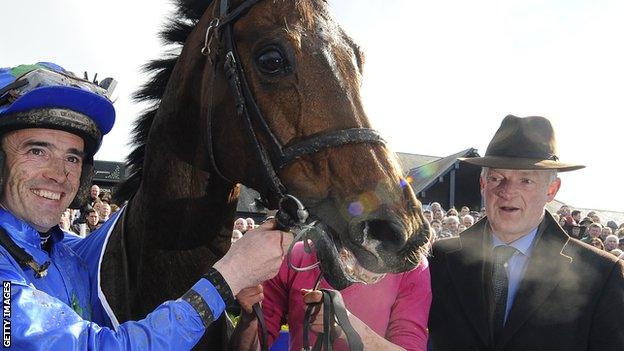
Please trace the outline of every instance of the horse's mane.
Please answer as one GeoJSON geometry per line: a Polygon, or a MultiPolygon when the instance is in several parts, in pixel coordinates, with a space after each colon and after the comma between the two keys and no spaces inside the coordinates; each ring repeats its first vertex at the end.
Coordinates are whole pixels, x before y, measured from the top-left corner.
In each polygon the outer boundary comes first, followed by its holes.
{"type": "MultiPolygon", "coordinates": [[[[120,203],[128,199],[137,191],[142,179],[143,164],[149,131],[156,115],[161,99],[178,58],[179,54],[170,54],[149,62],[142,69],[151,76],[133,95],[133,99],[138,102],[148,102],[151,106],[142,113],[134,124],[132,132],[132,150],[126,160],[126,166],[130,171],[130,176],[118,186],[115,192],[115,197],[120,203]]],[[[208,7],[213,0],[175,0],[176,9],[173,16],[168,19],[160,33],[160,37],[165,45],[173,46],[177,49],[184,45],[185,41],[208,7]]]]}
{"type": "MultiPolygon", "coordinates": [[[[126,166],[129,170],[130,176],[118,186],[114,193],[116,201],[120,203],[131,198],[138,189],[142,179],[146,145],[150,129],[154,120],[166,87],[178,59],[180,50],[206,10],[211,4],[213,0],[174,0],[176,9],[166,22],[160,33],[160,37],[164,45],[172,48],[171,52],[163,57],[149,62],[142,69],[151,76],[133,95],[133,99],[138,102],[148,102],[151,106],[143,112],[134,123],[131,144],[133,149],[126,159],[126,166]]],[[[313,1],[297,0],[294,8],[299,11],[301,17],[309,23],[313,15],[313,1]]]]}

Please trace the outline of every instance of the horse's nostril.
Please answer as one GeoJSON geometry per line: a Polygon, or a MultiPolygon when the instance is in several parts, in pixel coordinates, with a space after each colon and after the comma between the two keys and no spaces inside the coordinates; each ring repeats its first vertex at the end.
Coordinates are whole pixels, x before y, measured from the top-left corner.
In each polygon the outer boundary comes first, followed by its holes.
{"type": "Polygon", "coordinates": [[[374,239],[380,241],[383,248],[389,251],[395,252],[400,250],[405,246],[407,239],[405,234],[401,226],[391,221],[383,220],[370,220],[362,222],[363,226],[364,239],[374,239]]]}

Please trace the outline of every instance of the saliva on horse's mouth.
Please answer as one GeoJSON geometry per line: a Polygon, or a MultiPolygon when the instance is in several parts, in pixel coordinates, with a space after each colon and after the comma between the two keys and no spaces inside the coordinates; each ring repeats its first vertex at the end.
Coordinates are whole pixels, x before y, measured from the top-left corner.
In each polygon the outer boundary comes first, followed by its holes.
{"type": "MultiPolygon", "coordinates": [[[[295,241],[302,240],[305,242],[312,242],[316,248],[318,263],[308,267],[298,268],[292,267],[296,270],[304,271],[320,265],[321,270],[327,282],[333,287],[340,290],[345,288],[353,283],[358,283],[371,284],[377,282],[385,276],[385,273],[374,273],[364,268],[360,263],[355,255],[335,236],[328,234],[333,230],[321,222],[314,220],[310,225],[306,225],[295,236],[295,241]]],[[[289,251],[292,249],[293,242],[289,251]]]]}
{"type": "MultiPolygon", "coordinates": [[[[376,283],[384,277],[387,273],[380,273],[372,272],[365,268],[359,261],[355,254],[342,243],[338,243],[335,248],[338,256],[338,261],[345,275],[352,281],[357,283],[372,284],[376,283]]],[[[380,261],[380,257],[369,247],[364,247],[371,255],[375,257],[378,262],[380,261]]]]}
{"type": "Polygon", "coordinates": [[[369,271],[362,266],[358,261],[354,254],[343,246],[340,250],[339,255],[340,261],[343,267],[344,272],[354,281],[366,284],[373,284],[377,282],[383,278],[387,274],[383,273],[376,273],[369,271]]]}

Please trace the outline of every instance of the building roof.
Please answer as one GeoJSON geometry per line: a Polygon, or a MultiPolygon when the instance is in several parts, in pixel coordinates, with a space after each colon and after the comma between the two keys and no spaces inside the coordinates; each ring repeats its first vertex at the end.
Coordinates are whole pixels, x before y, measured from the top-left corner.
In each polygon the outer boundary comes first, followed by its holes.
{"type": "Polygon", "coordinates": [[[401,152],[397,152],[396,154],[398,158],[403,171],[407,173],[410,170],[421,166],[428,163],[441,159],[441,157],[435,156],[423,155],[408,153],[401,152]]]}
{"type": "Polygon", "coordinates": [[[419,193],[426,190],[438,181],[438,179],[454,168],[459,158],[478,157],[479,155],[476,149],[472,148],[468,148],[452,155],[430,162],[409,170],[407,176],[409,181],[410,181],[415,193],[419,193]]]}

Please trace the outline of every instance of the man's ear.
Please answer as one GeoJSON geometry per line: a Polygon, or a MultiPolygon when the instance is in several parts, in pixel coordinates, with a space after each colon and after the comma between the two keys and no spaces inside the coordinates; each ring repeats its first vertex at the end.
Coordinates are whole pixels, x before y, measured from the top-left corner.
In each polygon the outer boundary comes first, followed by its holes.
{"type": "Polygon", "coordinates": [[[548,186],[547,194],[548,198],[548,202],[552,201],[555,197],[559,190],[561,185],[561,180],[560,178],[556,178],[555,180],[551,182],[548,186]]]}
{"type": "Polygon", "coordinates": [[[483,191],[485,187],[485,181],[483,177],[484,176],[481,176],[479,177],[480,191],[483,196],[483,191]]]}

